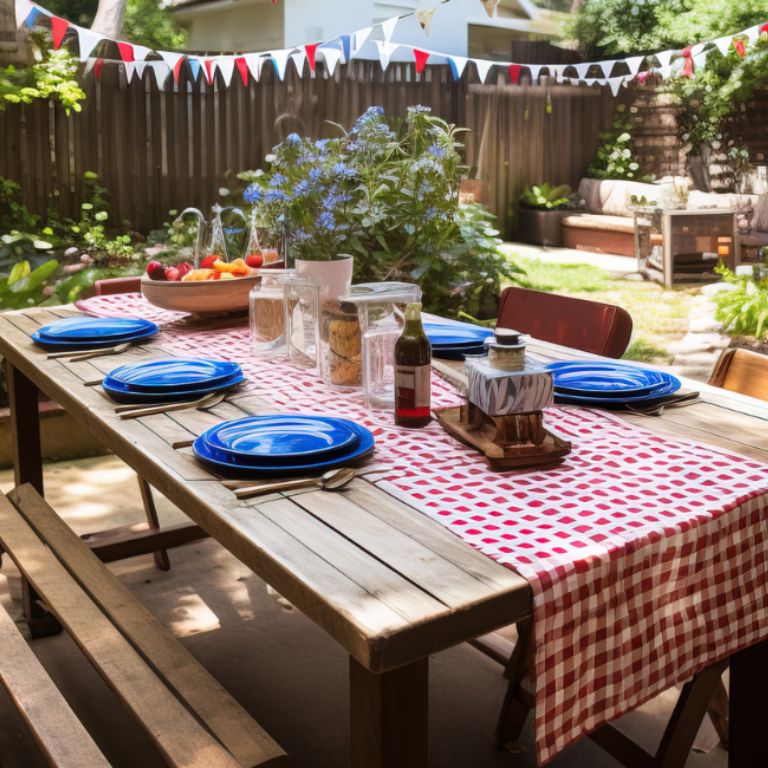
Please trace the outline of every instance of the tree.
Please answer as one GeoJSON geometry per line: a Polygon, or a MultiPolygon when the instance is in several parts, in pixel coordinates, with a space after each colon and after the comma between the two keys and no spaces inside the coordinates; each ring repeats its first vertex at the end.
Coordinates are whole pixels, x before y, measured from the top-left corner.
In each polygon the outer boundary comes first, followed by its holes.
{"type": "Polygon", "coordinates": [[[127,0],[99,0],[97,10],[91,26],[92,30],[113,39],[120,38],[126,13],[127,0]]]}

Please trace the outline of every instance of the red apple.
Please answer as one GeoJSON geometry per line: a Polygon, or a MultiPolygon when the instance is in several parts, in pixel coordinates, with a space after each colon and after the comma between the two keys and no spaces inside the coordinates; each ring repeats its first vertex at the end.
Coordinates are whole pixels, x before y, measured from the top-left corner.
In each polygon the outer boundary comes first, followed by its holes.
{"type": "Polygon", "coordinates": [[[179,269],[175,266],[166,267],[165,272],[166,280],[171,281],[179,281],[181,278],[181,274],[179,269]]]}
{"type": "Polygon", "coordinates": [[[264,262],[264,258],[261,253],[255,252],[246,257],[245,261],[247,265],[252,268],[260,268],[264,262]]]}
{"type": "Polygon", "coordinates": [[[152,261],[148,264],[146,272],[150,279],[157,280],[166,280],[165,266],[157,261],[152,261]]]}
{"type": "Polygon", "coordinates": [[[187,273],[193,269],[193,265],[189,262],[186,261],[176,265],[178,270],[180,274],[180,278],[183,278],[187,273]]]}

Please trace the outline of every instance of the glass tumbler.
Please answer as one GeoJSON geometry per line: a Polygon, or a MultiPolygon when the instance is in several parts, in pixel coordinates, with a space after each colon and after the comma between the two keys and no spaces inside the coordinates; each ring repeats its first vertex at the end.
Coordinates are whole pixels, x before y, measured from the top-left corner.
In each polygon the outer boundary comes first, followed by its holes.
{"type": "Polygon", "coordinates": [[[294,274],[284,280],[284,303],[286,336],[290,360],[294,365],[304,368],[319,368],[320,342],[320,322],[319,311],[320,283],[316,278],[294,274]]]}
{"type": "Polygon", "coordinates": [[[274,355],[284,353],[286,349],[285,318],[285,281],[296,271],[285,269],[260,269],[259,273],[260,279],[249,293],[249,318],[252,346],[257,353],[263,355],[274,355]]]}
{"type": "Polygon", "coordinates": [[[395,345],[402,332],[402,326],[393,324],[383,327],[375,327],[365,332],[362,339],[363,389],[365,399],[368,406],[373,409],[393,409],[395,399],[395,345]]]}

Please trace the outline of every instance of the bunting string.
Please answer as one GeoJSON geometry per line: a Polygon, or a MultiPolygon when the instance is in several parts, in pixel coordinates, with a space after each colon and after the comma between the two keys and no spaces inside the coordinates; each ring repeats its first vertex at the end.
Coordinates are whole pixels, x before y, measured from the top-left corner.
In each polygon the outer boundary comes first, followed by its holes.
{"type": "MultiPolygon", "coordinates": [[[[278,79],[283,80],[290,62],[300,78],[308,70],[312,76],[317,72],[317,63],[322,60],[327,74],[332,77],[337,65],[356,59],[378,60],[384,72],[393,60],[415,63],[416,72],[422,74],[428,65],[449,65],[453,78],[458,80],[472,70],[483,84],[490,75],[505,75],[510,84],[537,83],[544,73],[555,82],[609,87],[614,95],[634,80],[643,82],[652,74],[668,79],[674,77],[695,77],[696,71],[704,67],[709,53],[716,49],[724,55],[733,50],[741,57],[746,57],[748,48],[762,39],[768,41],[768,22],[733,34],[691,45],[681,50],[668,50],[607,60],[566,64],[536,64],[465,57],[393,41],[399,23],[414,16],[426,39],[439,19],[438,8],[451,0],[440,0],[432,7],[393,17],[365,28],[324,41],[317,41],[289,48],[257,52],[201,54],[185,52],[156,51],[131,42],[114,40],[72,23],[29,0],[15,0],[17,26],[31,28],[46,20],[50,25],[53,48],[58,49],[69,35],[77,37],[79,57],[85,64],[84,73],[100,78],[105,63],[122,67],[128,83],[135,76],[142,78],[147,68],[152,71],[158,88],[164,89],[169,79],[178,87],[184,70],[193,81],[201,77],[212,87],[218,78],[228,88],[236,71],[245,87],[252,80],[259,81],[265,63],[270,62],[278,79]],[[119,58],[98,57],[93,54],[104,42],[116,48],[119,58]]],[[[497,12],[498,0],[480,0],[490,17],[497,12]]]]}

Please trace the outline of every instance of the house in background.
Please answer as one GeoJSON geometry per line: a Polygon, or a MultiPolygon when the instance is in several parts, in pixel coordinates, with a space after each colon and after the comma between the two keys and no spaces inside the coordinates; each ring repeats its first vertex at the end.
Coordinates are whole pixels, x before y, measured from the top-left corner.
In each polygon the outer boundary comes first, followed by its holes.
{"type": "MultiPolygon", "coordinates": [[[[199,52],[214,51],[258,51],[288,48],[310,42],[328,40],[419,9],[437,6],[429,34],[424,33],[414,15],[399,22],[391,41],[461,56],[472,56],[510,60],[513,43],[555,38],[564,15],[542,9],[529,0],[500,0],[490,17],[484,6],[493,6],[491,0],[456,0],[440,5],[436,0],[279,0],[275,3],[270,0],[169,0],[180,23],[190,32],[186,48],[199,52]]],[[[375,49],[371,44],[361,54],[376,57],[375,49]]]]}

